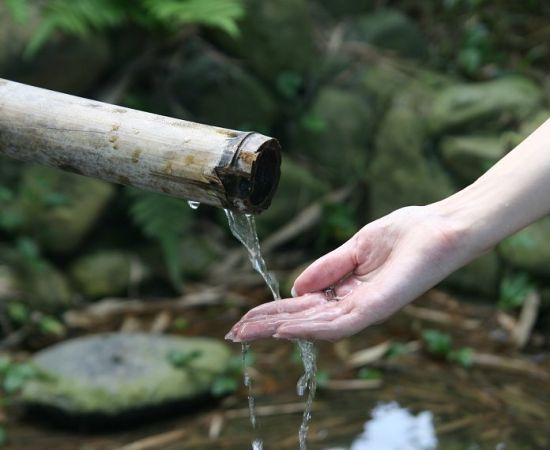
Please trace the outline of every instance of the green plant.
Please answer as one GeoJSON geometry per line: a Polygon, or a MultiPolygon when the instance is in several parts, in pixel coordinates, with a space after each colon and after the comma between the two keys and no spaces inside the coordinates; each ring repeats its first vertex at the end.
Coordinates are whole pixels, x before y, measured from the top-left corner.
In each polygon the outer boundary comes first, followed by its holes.
{"type": "Polygon", "coordinates": [[[359,379],[368,380],[376,380],[381,379],[383,374],[380,370],[366,367],[362,367],[358,372],[358,377],[359,379]]]}
{"type": "Polygon", "coordinates": [[[161,248],[171,282],[175,288],[179,290],[182,280],[182,238],[192,222],[193,212],[184,201],[154,193],[128,188],[131,203],[130,214],[133,221],[147,237],[157,242],[161,248]]]}
{"type": "Polygon", "coordinates": [[[25,383],[37,376],[37,373],[33,366],[27,363],[21,363],[13,361],[10,357],[2,356],[0,358],[0,389],[2,392],[3,402],[6,403],[23,387],[25,383]]]}
{"type": "Polygon", "coordinates": [[[185,352],[172,350],[167,355],[168,361],[175,367],[181,369],[189,367],[192,362],[201,356],[202,352],[198,351],[185,352]]]}
{"type": "Polygon", "coordinates": [[[319,369],[316,373],[316,383],[318,387],[322,388],[327,386],[330,380],[330,374],[328,370],[323,369],[319,369]]]}
{"type": "Polygon", "coordinates": [[[535,286],[527,273],[521,273],[509,275],[503,278],[500,287],[498,307],[504,310],[511,310],[522,306],[525,299],[529,294],[529,293],[535,289],[535,286]]]}
{"type": "Polygon", "coordinates": [[[242,355],[235,355],[230,359],[227,370],[222,374],[215,377],[211,387],[211,394],[214,396],[221,396],[233,393],[237,391],[243,379],[243,371],[255,362],[255,355],[252,351],[248,350],[242,355]]]}
{"type": "MultiPolygon", "coordinates": [[[[138,0],[134,2],[127,0],[50,0],[43,3],[40,22],[25,49],[25,55],[32,56],[57,32],[84,38],[96,33],[128,24],[133,24],[147,29],[173,31],[182,25],[195,24],[210,26],[220,29],[234,36],[238,34],[237,20],[244,16],[244,8],[242,0],[138,0]]],[[[28,17],[29,0],[3,0],[16,23],[24,23],[28,17]]]]}
{"type": "Polygon", "coordinates": [[[422,338],[429,352],[435,355],[441,356],[445,356],[451,351],[452,347],[452,339],[450,335],[437,330],[429,329],[423,331],[422,338]]]}
{"type": "Polygon", "coordinates": [[[464,347],[457,350],[454,350],[449,353],[447,359],[450,361],[458,364],[465,368],[471,367],[473,363],[473,350],[469,347],[464,347]]]}
{"type": "Polygon", "coordinates": [[[458,364],[466,368],[470,367],[473,363],[473,349],[468,347],[464,347],[454,350],[452,347],[452,337],[448,334],[437,330],[429,329],[423,331],[422,338],[429,352],[435,356],[444,358],[448,361],[458,364]]]}

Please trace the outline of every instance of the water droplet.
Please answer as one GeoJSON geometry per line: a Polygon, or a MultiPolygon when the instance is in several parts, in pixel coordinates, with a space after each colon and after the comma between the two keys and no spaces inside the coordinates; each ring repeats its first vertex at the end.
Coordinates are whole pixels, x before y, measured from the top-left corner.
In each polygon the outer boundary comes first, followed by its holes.
{"type": "Polygon", "coordinates": [[[188,205],[189,205],[191,209],[195,210],[199,208],[200,204],[200,202],[196,201],[190,201],[192,200],[188,201],[188,205]]]}

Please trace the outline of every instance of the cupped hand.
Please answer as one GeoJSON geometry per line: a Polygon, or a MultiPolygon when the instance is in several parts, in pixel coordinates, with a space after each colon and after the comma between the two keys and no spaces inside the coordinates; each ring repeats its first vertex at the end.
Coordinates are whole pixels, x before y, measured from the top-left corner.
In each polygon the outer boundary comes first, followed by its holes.
{"type": "Polygon", "coordinates": [[[465,244],[464,233],[441,214],[432,204],[428,206],[403,208],[365,226],[343,245],[314,262],[296,279],[293,290],[295,298],[277,300],[251,309],[232,329],[225,338],[238,342],[248,341],[268,337],[293,339],[298,338],[336,340],[353,334],[374,323],[382,321],[477,255],[465,244]],[[331,300],[323,291],[332,286],[337,297],[331,300]]]}

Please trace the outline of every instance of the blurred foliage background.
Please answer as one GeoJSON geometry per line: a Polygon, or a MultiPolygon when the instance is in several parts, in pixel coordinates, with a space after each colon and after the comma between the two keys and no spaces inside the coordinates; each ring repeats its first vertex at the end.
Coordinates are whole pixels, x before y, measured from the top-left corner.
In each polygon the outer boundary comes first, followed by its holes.
{"type": "MultiPolygon", "coordinates": [[[[284,148],[281,184],[270,209],[256,218],[268,263],[281,279],[284,296],[302,267],[351,237],[360,226],[402,206],[426,204],[440,199],[471,183],[550,116],[550,3],[545,0],[275,0],[0,0],[0,77],[164,115],[240,130],[254,130],[278,138],[284,148]]],[[[229,232],[223,212],[205,206],[194,211],[183,201],[0,157],[0,352],[22,349],[33,351],[79,333],[109,329],[139,329],[135,319],[97,329],[77,314],[104,299],[147,300],[173,299],[200,292],[219,298],[232,321],[249,307],[270,297],[229,232]]],[[[547,335],[550,323],[550,221],[547,217],[501,243],[497,248],[450,277],[442,285],[448,292],[507,311],[508,317],[519,317],[525,300],[535,291],[541,301],[536,327],[547,335]]],[[[472,363],[472,348],[454,346],[449,334],[428,329],[419,334],[427,353],[468,368],[472,363]]],[[[3,406],[35,373],[31,365],[4,357],[0,359],[0,424],[3,406]]],[[[151,328],[185,335],[193,326],[184,314],[175,319],[160,313],[151,328]]],[[[239,359],[213,385],[218,393],[238,389],[239,359]]],[[[174,367],[188,366],[197,354],[170,355],[174,367]]],[[[380,373],[366,366],[357,375],[363,379],[380,378],[380,373]]],[[[117,311],[120,301],[101,311],[117,311]]],[[[196,326],[189,334],[209,334],[196,326]]],[[[207,309],[200,314],[220,316],[207,309]]],[[[395,345],[388,353],[401,353],[395,345]]],[[[0,444],[5,437],[0,426],[0,444]]]]}
{"type": "MultiPolygon", "coordinates": [[[[241,130],[255,130],[279,138],[284,149],[281,185],[271,208],[257,218],[261,239],[267,239],[284,226],[304,222],[288,239],[268,248],[268,262],[281,276],[286,295],[298,268],[346,240],[363,224],[402,206],[434,202],[471,182],[549,117],[550,4],[543,0],[424,0],[339,0],[136,0],[1,0],[0,5],[0,77],[174,117],[241,130]]],[[[16,335],[18,344],[39,346],[68,332],[63,313],[106,297],[166,297],[188,292],[202,283],[213,285],[220,265],[234,244],[222,212],[203,207],[193,212],[185,202],[3,158],[0,162],[0,334],[4,337],[16,335]]],[[[508,310],[517,310],[530,290],[539,289],[546,312],[539,316],[539,327],[549,327],[550,285],[550,218],[546,218],[502,243],[497,249],[450,277],[444,286],[474,299],[484,299],[508,310]]]]}

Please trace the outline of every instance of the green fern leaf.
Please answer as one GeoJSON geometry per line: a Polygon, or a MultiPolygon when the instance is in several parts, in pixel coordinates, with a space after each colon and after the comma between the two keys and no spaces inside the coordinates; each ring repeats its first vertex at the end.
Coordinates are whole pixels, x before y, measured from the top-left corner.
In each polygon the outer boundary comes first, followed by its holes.
{"type": "Polygon", "coordinates": [[[10,14],[15,22],[19,24],[23,24],[27,21],[28,17],[28,0],[5,0],[5,4],[10,14]]]}
{"type": "Polygon", "coordinates": [[[80,37],[86,37],[97,31],[102,31],[119,25],[125,22],[127,15],[126,10],[123,4],[114,0],[51,0],[45,4],[42,14],[42,20],[26,47],[24,54],[27,58],[33,56],[47,41],[54,33],[59,32],[80,37]]]}
{"type": "Polygon", "coordinates": [[[143,5],[146,10],[162,24],[173,27],[178,25],[194,23],[216,27],[221,29],[232,35],[238,34],[237,20],[243,17],[245,11],[242,0],[165,0],[161,1],[155,0],[142,0],[143,5]]]}
{"type": "Polygon", "coordinates": [[[142,231],[144,235],[158,243],[162,251],[170,279],[176,290],[181,286],[181,275],[182,271],[181,244],[184,234],[189,228],[193,219],[192,211],[184,201],[170,197],[134,189],[128,188],[131,201],[130,213],[133,221],[142,231]]]}

